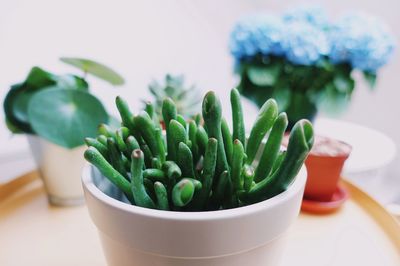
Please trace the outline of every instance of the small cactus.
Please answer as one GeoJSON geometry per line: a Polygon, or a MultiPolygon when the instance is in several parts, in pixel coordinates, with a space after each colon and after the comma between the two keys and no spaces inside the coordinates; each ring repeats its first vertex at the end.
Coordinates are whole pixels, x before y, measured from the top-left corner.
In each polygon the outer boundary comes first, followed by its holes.
{"type": "Polygon", "coordinates": [[[154,119],[154,112],[144,111],[136,115],[131,114],[127,103],[121,98],[117,96],[116,103],[122,119],[122,127],[113,133],[106,125],[99,126],[99,136],[95,139],[85,139],[89,147],[85,153],[86,160],[96,166],[98,170],[124,193],[132,204],[142,207],[163,210],[186,211],[201,211],[216,210],[239,207],[268,199],[286,190],[298,173],[313,144],[313,131],[311,123],[306,120],[300,120],[292,129],[287,150],[281,152],[280,145],[289,120],[285,113],[278,114],[278,107],[274,99],[268,100],[261,109],[246,142],[242,108],[238,91],[233,88],[231,95],[233,129],[231,133],[226,121],[222,116],[221,103],[214,92],[208,92],[203,99],[202,112],[204,126],[194,120],[190,121],[179,119],[180,115],[174,101],[169,98],[163,100],[161,113],[166,126],[166,138],[162,133],[160,126],[154,119]],[[261,145],[263,138],[267,138],[265,145],[261,145]],[[261,154],[261,161],[256,158],[256,154],[261,154]]]}

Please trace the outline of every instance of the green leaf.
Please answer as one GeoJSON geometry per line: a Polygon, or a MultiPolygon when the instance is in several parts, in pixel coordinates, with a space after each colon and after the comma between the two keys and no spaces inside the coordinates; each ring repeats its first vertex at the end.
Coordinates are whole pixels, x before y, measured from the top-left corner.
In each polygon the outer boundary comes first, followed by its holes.
{"type": "Polygon", "coordinates": [[[285,110],[287,114],[289,121],[290,124],[294,125],[294,123],[303,118],[311,120],[314,118],[317,112],[317,107],[311,100],[308,96],[308,95],[302,92],[298,92],[292,91],[290,97],[290,102],[286,110],[285,110]]]}
{"type": "Polygon", "coordinates": [[[24,108],[24,106],[16,106],[17,99],[18,99],[21,93],[23,93],[23,88],[24,88],[22,83],[18,84],[16,84],[11,86],[11,88],[7,94],[4,101],[3,105],[6,118],[9,122],[9,123],[23,131],[23,132],[30,133],[32,132],[29,122],[25,119],[19,119],[20,117],[24,118],[24,115],[18,112],[21,112],[24,108]],[[15,111],[14,108],[18,108],[15,111]]]}
{"type": "Polygon", "coordinates": [[[14,117],[15,117],[18,122],[18,123],[22,123],[27,125],[28,127],[29,123],[28,112],[28,107],[31,100],[34,95],[39,92],[45,89],[47,90],[49,89],[53,90],[54,89],[71,89],[71,87],[65,87],[65,88],[54,86],[49,86],[47,87],[33,89],[29,87],[28,88],[24,88],[18,92],[13,100],[11,109],[14,117]]]}
{"type": "Polygon", "coordinates": [[[334,77],[333,82],[333,84],[335,87],[340,93],[351,94],[354,88],[355,84],[354,80],[350,77],[352,76],[346,76],[339,73],[334,77]]]}
{"type": "Polygon", "coordinates": [[[124,80],[122,76],[121,76],[116,72],[110,68],[100,63],[91,60],[80,58],[75,58],[63,57],[59,59],[65,63],[78,68],[82,70],[86,73],[92,74],[93,75],[103,80],[108,82],[113,85],[117,86],[118,85],[123,85],[125,81],[124,80]]]}
{"type": "Polygon", "coordinates": [[[351,73],[353,69],[351,65],[348,63],[341,63],[343,64],[338,64],[334,65],[334,71],[342,74],[346,76],[350,76],[351,73]]]}
{"type": "Polygon", "coordinates": [[[335,85],[333,84],[327,84],[325,88],[324,92],[321,96],[320,101],[318,104],[319,108],[323,111],[332,115],[338,115],[343,113],[346,109],[349,103],[351,98],[351,94],[344,93],[337,90],[335,85]]]}
{"type": "Polygon", "coordinates": [[[325,83],[324,87],[323,87],[316,89],[311,89],[305,92],[305,97],[307,97],[312,104],[316,105],[320,104],[319,103],[322,99],[325,93],[326,85],[325,83]]]}
{"type": "Polygon", "coordinates": [[[319,60],[316,65],[317,67],[329,72],[333,71],[334,67],[334,66],[329,59],[325,58],[324,58],[320,60],[319,60]]]}
{"type": "Polygon", "coordinates": [[[95,137],[98,124],[108,122],[108,114],[99,100],[92,95],[86,92],[78,90],[62,89],[46,89],[35,94],[29,102],[28,111],[29,120],[35,133],[44,138],[58,145],[68,148],[73,148],[84,144],[84,137],[95,137]]]}
{"type": "Polygon", "coordinates": [[[11,89],[7,95],[4,104],[7,117],[11,123],[18,127],[27,132],[31,132],[31,128],[29,124],[27,112],[28,104],[33,94],[37,92],[40,88],[51,86],[56,84],[56,76],[38,67],[33,67],[30,71],[25,81],[21,84],[12,85],[11,89]]]}
{"type": "Polygon", "coordinates": [[[371,88],[369,89],[374,89],[376,85],[376,83],[377,75],[374,73],[364,71],[363,74],[364,78],[369,86],[371,88]]]}
{"type": "Polygon", "coordinates": [[[7,118],[6,117],[5,121],[7,128],[13,133],[22,133],[22,130],[21,130],[15,125],[7,118]]]}
{"type": "Polygon", "coordinates": [[[289,85],[292,90],[299,91],[304,91],[309,90],[312,85],[314,82],[317,76],[315,73],[314,67],[299,65],[293,65],[292,68],[291,72],[285,72],[285,77],[288,81],[289,85]]]}
{"type": "Polygon", "coordinates": [[[25,81],[24,82],[24,87],[27,87],[31,89],[47,87],[48,86],[55,85],[56,83],[56,76],[40,68],[35,66],[30,71],[25,81]]]}
{"type": "Polygon", "coordinates": [[[15,96],[14,102],[12,107],[12,111],[17,120],[24,123],[28,123],[28,119],[27,110],[29,101],[35,92],[34,90],[27,90],[27,89],[22,91],[15,96]]]}
{"type": "Polygon", "coordinates": [[[4,101],[4,110],[9,123],[21,131],[28,133],[33,133],[28,118],[28,106],[30,101],[34,94],[44,89],[69,89],[88,90],[88,83],[82,78],[72,75],[55,75],[44,70],[38,67],[33,67],[30,71],[24,82],[12,86],[4,101]]]}
{"type": "Polygon", "coordinates": [[[254,84],[258,86],[273,86],[277,81],[280,74],[281,69],[281,65],[279,64],[270,64],[272,65],[264,66],[249,66],[247,70],[247,74],[250,81],[254,84]]]}
{"type": "Polygon", "coordinates": [[[66,75],[61,75],[57,77],[56,82],[57,80],[57,84],[56,86],[61,89],[75,89],[79,90],[88,91],[89,85],[86,81],[86,80],[80,77],[74,75],[68,74],[66,75]]]}
{"type": "Polygon", "coordinates": [[[237,87],[241,94],[242,95],[247,98],[254,103],[260,108],[268,99],[272,97],[273,89],[273,87],[261,87],[257,86],[250,82],[245,78],[242,77],[241,83],[240,83],[238,87],[237,87]]]}
{"type": "Polygon", "coordinates": [[[272,98],[274,98],[278,104],[279,110],[281,112],[286,110],[290,102],[291,92],[290,88],[285,86],[283,87],[279,87],[274,89],[274,91],[272,95],[272,98]]]}

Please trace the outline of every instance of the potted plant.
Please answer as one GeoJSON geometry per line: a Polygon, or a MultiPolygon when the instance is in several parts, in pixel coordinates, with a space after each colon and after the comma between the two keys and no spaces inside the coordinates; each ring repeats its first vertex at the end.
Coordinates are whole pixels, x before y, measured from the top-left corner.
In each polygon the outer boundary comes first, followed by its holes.
{"type": "Polygon", "coordinates": [[[87,166],[84,170],[82,179],[89,213],[98,229],[106,257],[109,265],[138,265],[142,266],[157,265],[237,266],[247,264],[254,266],[277,265],[281,251],[282,235],[298,215],[306,178],[305,172],[300,170],[313,144],[313,130],[310,121],[301,120],[293,127],[287,151],[281,150],[281,143],[288,121],[285,113],[278,113],[278,106],[272,98],[263,105],[246,141],[242,108],[238,91],[231,90],[233,133],[222,116],[221,104],[214,92],[208,92],[203,99],[202,110],[203,125],[190,121],[178,121],[177,107],[171,99],[163,100],[162,113],[166,128],[165,139],[158,123],[154,122],[152,115],[145,111],[133,116],[127,103],[118,97],[116,103],[122,119],[122,127],[115,132],[105,131],[95,139],[90,139],[91,143],[84,156],[94,166],[87,166]],[[260,145],[266,139],[266,145],[260,145]]]}
{"type": "Polygon", "coordinates": [[[146,110],[152,114],[153,110],[148,110],[153,108],[156,115],[157,120],[159,120],[165,130],[165,125],[162,119],[162,105],[165,98],[169,98],[173,100],[176,106],[177,111],[180,115],[179,119],[187,121],[189,119],[195,118],[201,103],[201,97],[198,91],[194,85],[189,86],[185,86],[185,79],[183,75],[177,75],[165,74],[164,82],[160,82],[154,79],[149,85],[148,88],[150,92],[154,99],[154,101],[150,102],[146,100],[143,100],[146,110]]]}
{"type": "Polygon", "coordinates": [[[337,189],[344,163],[351,153],[351,146],[348,144],[341,141],[326,137],[320,136],[316,136],[314,146],[305,162],[307,168],[308,176],[305,192],[305,198],[320,201],[330,201],[337,189]]]}
{"type": "Polygon", "coordinates": [[[109,123],[109,116],[101,102],[89,92],[89,85],[85,77],[87,73],[91,74],[109,82],[114,85],[121,85],[124,81],[118,74],[103,65],[87,59],[71,58],[60,58],[64,62],[76,66],[84,71],[84,76],[68,75],[57,75],[46,71],[38,67],[33,67],[24,81],[12,86],[4,101],[4,109],[8,128],[14,133],[22,133],[27,135],[33,156],[35,160],[48,195],[49,202],[56,205],[74,205],[84,202],[82,188],[80,182],[80,173],[85,161],[81,159],[83,154],[84,136],[95,136],[98,123],[109,123]]]}
{"type": "Polygon", "coordinates": [[[282,111],[287,111],[290,129],[298,119],[306,118],[312,121],[319,109],[336,113],[342,111],[351,99],[355,84],[353,77],[354,72],[360,71],[372,89],[374,88],[378,70],[387,63],[393,53],[395,41],[393,36],[384,23],[368,15],[360,13],[347,14],[335,22],[330,22],[322,9],[315,7],[293,9],[279,16],[265,14],[249,16],[239,20],[233,29],[230,38],[230,51],[235,61],[235,70],[240,78],[239,91],[260,107],[266,99],[272,97],[276,99],[282,111]]]}
{"type": "MultiPolygon", "coordinates": [[[[346,188],[340,184],[341,173],[345,162],[351,154],[352,147],[348,143],[331,138],[317,135],[315,138],[313,147],[305,161],[305,165],[307,170],[307,179],[302,206],[302,210],[308,212],[322,214],[334,212],[339,209],[348,198],[348,193],[346,188]]],[[[285,136],[283,143],[286,147],[288,140],[288,136],[285,136]]]]}

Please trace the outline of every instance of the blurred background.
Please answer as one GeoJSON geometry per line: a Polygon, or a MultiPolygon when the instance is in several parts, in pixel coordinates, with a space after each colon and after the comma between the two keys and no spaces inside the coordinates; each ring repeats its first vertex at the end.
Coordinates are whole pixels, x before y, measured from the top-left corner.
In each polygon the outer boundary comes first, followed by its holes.
{"type": "MultiPolygon", "coordinates": [[[[10,85],[22,80],[32,66],[37,65],[57,73],[80,73],[58,61],[59,56],[73,56],[90,58],[104,63],[112,67],[124,76],[127,82],[123,87],[114,88],[96,79],[89,78],[93,92],[103,100],[109,112],[115,113],[114,100],[116,95],[123,95],[137,111],[141,106],[140,99],[148,97],[147,85],[154,78],[161,79],[165,73],[184,74],[188,83],[193,83],[203,91],[214,89],[220,94],[224,104],[228,104],[229,89],[236,85],[238,81],[233,72],[233,61],[228,48],[229,33],[238,18],[249,13],[263,11],[279,13],[289,7],[305,4],[316,4],[324,7],[332,18],[348,10],[362,10],[384,19],[393,31],[398,41],[400,37],[400,18],[398,14],[400,2],[396,0],[374,0],[298,1],[293,0],[281,1],[240,0],[232,1],[195,0],[187,1],[170,0],[160,1],[125,1],[73,0],[63,1],[41,0],[0,0],[0,64],[2,72],[0,76],[0,100],[2,101],[10,85]]],[[[351,103],[347,111],[336,118],[371,127],[385,134],[400,147],[400,127],[398,121],[400,113],[400,89],[398,85],[399,53],[396,52],[390,63],[380,70],[376,91],[370,91],[362,81],[358,83],[351,103]]],[[[4,124],[0,122],[0,160],[3,164],[0,179],[5,180],[33,168],[28,148],[23,136],[11,137],[4,124]]],[[[387,169],[385,183],[393,190],[400,180],[400,158],[398,154],[387,169]]],[[[249,101],[246,105],[246,111],[255,113],[257,109],[249,101]]],[[[400,187],[396,194],[400,195],[400,187]]]]}

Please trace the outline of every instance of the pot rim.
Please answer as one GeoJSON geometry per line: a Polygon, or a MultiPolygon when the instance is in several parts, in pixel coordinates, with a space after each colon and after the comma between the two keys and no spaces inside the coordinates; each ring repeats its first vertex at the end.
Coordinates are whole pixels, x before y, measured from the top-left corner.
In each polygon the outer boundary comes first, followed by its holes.
{"type": "Polygon", "coordinates": [[[325,136],[326,135],[317,135],[317,137],[322,137],[339,142],[344,145],[348,148],[347,152],[342,152],[338,154],[334,155],[322,154],[316,154],[311,150],[309,154],[308,153],[308,157],[324,158],[341,159],[346,159],[350,156],[353,149],[352,145],[346,142],[339,139],[334,138],[325,136]]]}
{"type": "Polygon", "coordinates": [[[307,158],[319,158],[323,159],[340,160],[345,160],[349,158],[351,153],[351,151],[348,153],[343,153],[339,155],[330,156],[330,155],[313,154],[309,153],[307,158]]]}
{"type": "Polygon", "coordinates": [[[288,199],[293,197],[303,189],[307,178],[307,172],[304,164],[297,175],[295,181],[289,186],[287,190],[270,199],[257,203],[241,207],[231,209],[211,211],[184,212],[174,211],[165,211],[146,208],[128,204],[110,197],[97,188],[92,179],[92,173],[93,166],[87,163],[83,169],[82,180],[83,185],[90,194],[104,204],[124,212],[132,213],[151,218],[156,218],[165,220],[196,221],[205,221],[230,219],[259,212],[263,209],[267,209],[280,204],[288,199]]]}

